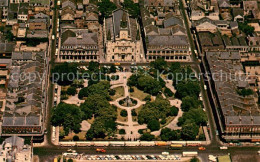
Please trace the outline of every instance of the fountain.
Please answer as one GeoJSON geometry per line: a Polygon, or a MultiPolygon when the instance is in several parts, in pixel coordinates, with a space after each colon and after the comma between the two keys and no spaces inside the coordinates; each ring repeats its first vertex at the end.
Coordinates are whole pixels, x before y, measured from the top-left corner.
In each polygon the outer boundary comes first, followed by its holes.
{"type": "Polygon", "coordinates": [[[130,104],[131,106],[132,102],[132,101],[130,97],[128,95],[125,100],[127,106],[128,108],[130,104]]]}

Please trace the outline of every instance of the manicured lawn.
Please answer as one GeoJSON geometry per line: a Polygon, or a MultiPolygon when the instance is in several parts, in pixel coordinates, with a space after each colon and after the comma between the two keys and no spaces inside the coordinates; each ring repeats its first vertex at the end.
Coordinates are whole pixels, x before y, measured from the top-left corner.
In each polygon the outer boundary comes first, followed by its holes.
{"type": "MultiPolygon", "coordinates": [[[[78,136],[80,140],[84,140],[85,141],[86,140],[85,135],[86,137],[86,132],[85,131],[81,131],[83,132],[78,132],[80,133],[76,134],[73,132],[69,133],[67,137],[66,135],[63,139],[60,140],[63,141],[72,141],[73,140],[73,136],[77,135],[78,136]]],[[[60,127],[60,131],[63,130],[63,127],[60,127]]]]}
{"type": "Polygon", "coordinates": [[[128,118],[126,117],[122,117],[120,114],[120,112],[124,109],[117,108],[117,112],[118,116],[117,114],[117,120],[123,122],[127,122],[128,120],[128,118]]]}
{"type": "Polygon", "coordinates": [[[116,92],[114,96],[111,96],[112,99],[115,100],[119,98],[124,96],[124,88],[121,86],[119,87],[114,88],[114,89],[116,92]]]}
{"type": "Polygon", "coordinates": [[[135,98],[137,98],[142,101],[143,101],[144,98],[148,95],[150,95],[148,93],[144,93],[144,92],[140,90],[135,87],[132,88],[134,88],[134,92],[131,92],[130,95],[135,98]]]}

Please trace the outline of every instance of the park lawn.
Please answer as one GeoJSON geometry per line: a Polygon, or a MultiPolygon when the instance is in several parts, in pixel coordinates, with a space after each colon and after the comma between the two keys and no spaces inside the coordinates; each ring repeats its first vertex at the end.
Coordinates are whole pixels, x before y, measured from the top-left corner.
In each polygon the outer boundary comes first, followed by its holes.
{"type": "Polygon", "coordinates": [[[95,120],[94,115],[92,118],[87,120],[88,123],[93,124],[94,120],[95,120]]]}
{"type": "Polygon", "coordinates": [[[116,92],[114,96],[112,96],[110,97],[114,100],[113,101],[119,98],[124,96],[124,88],[122,86],[118,87],[114,88],[114,89],[116,92]]]}
{"type": "Polygon", "coordinates": [[[132,88],[134,88],[134,92],[131,92],[130,95],[135,98],[137,98],[142,101],[143,101],[146,96],[150,94],[147,93],[144,93],[144,92],[140,90],[135,87],[132,88]]]}
{"type": "Polygon", "coordinates": [[[200,138],[198,137],[202,134],[204,134],[203,129],[203,127],[201,125],[199,128],[199,132],[196,138],[200,138]]]}
{"type": "Polygon", "coordinates": [[[161,128],[167,126],[173,119],[174,121],[175,116],[170,116],[166,117],[166,123],[162,125],[161,123],[160,126],[161,128]]]}
{"type": "Polygon", "coordinates": [[[120,112],[124,109],[117,108],[117,121],[123,122],[127,122],[128,120],[128,118],[126,117],[122,117],[120,114],[120,112]]]}
{"type": "MultiPolygon", "coordinates": [[[[66,136],[62,139],[60,140],[63,141],[72,141],[73,140],[73,136],[77,135],[79,138],[79,140],[84,140],[85,142],[86,138],[85,137],[87,132],[83,131],[82,131],[77,134],[73,132],[71,132],[66,136]]],[[[58,130],[63,131],[63,127],[59,127],[60,129],[58,130]]]]}
{"type": "Polygon", "coordinates": [[[137,122],[138,120],[138,115],[140,110],[142,109],[143,105],[139,107],[135,109],[135,110],[137,114],[137,116],[132,116],[133,120],[133,121],[137,122]]]}

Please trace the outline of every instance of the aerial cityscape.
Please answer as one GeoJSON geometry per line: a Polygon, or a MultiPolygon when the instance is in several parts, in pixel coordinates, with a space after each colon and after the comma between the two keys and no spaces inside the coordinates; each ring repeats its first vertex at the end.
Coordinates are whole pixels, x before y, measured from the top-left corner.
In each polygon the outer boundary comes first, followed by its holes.
{"type": "Polygon", "coordinates": [[[50,162],[131,161],[229,162],[260,162],[260,16],[260,0],[88,0],[0,0],[0,129],[0,162],[50,162]]]}

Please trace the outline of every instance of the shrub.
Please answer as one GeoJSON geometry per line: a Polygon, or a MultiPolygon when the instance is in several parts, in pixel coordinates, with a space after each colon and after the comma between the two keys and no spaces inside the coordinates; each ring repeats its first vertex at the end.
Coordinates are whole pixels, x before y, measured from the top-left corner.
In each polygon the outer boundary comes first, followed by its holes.
{"type": "Polygon", "coordinates": [[[112,82],[114,80],[119,80],[119,75],[112,75],[111,78],[112,82]]]}
{"type": "Polygon", "coordinates": [[[66,93],[69,95],[70,95],[74,96],[77,92],[76,87],[70,87],[68,88],[66,93]]]}
{"type": "Polygon", "coordinates": [[[164,91],[164,93],[167,95],[165,96],[172,97],[174,94],[170,89],[166,87],[164,91]]]}
{"type": "Polygon", "coordinates": [[[127,111],[126,110],[122,110],[120,113],[121,116],[123,117],[127,117],[127,111]]]}
{"type": "Polygon", "coordinates": [[[119,103],[121,105],[125,104],[124,103],[124,100],[120,100],[119,103]]]}
{"type": "Polygon", "coordinates": [[[152,141],[155,137],[155,136],[149,133],[144,133],[140,138],[140,140],[145,141],[152,141]]]}
{"type": "Polygon", "coordinates": [[[132,87],[130,87],[129,92],[132,92],[130,93],[134,92],[134,88],[132,87]]]}
{"type": "Polygon", "coordinates": [[[135,106],[137,104],[137,100],[133,100],[132,98],[132,102],[135,106]]]}
{"type": "Polygon", "coordinates": [[[74,136],[73,137],[73,141],[79,141],[79,137],[76,135],[74,136]]]}
{"type": "Polygon", "coordinates": [[[120,129],[119,132],[119,134],[126,134],[125,129],[120,129]]]}
{"type": "Polygon", "coordinates": [[[160,129],[160,124],[158,120],[152,120],[148,122],[147,127],[152,131],[156,131],[160,129]]]}
{"type": "Polygon", "coordinates": [[[137,116],[137,114],[135,110],[133,109],[131,112],[132,116],[137,116]]]}
{"type": "Polygon", "coordinates": [[[170,108],[170,111],[169,115],[172,116],[177,116],[178,114],[179,109],[177,107],[173,106],[170,108]]]}
{"type": "Polygon", "coordinates": [[[138,132],[139,134],[143,134],[144,129],[143,131],[143,129],[139,129],[138,132]]]}
{"type": "Polygon", "coordinates": [[[166,119],[165,118],[160,121],[161,124],[165,124],[166,123],[166,119]]]}
{"type": "Polygon", "coordinates": [[[116,92],[116,90],[112,89],[109,90],[109,95],[114,96],[116,92]]]}
{"type": "Polygon", "coordinates": [[[151,101],[151,95],[147,95],[144,99],[144,101],[148,101],[146,102],[151,101]]]}

